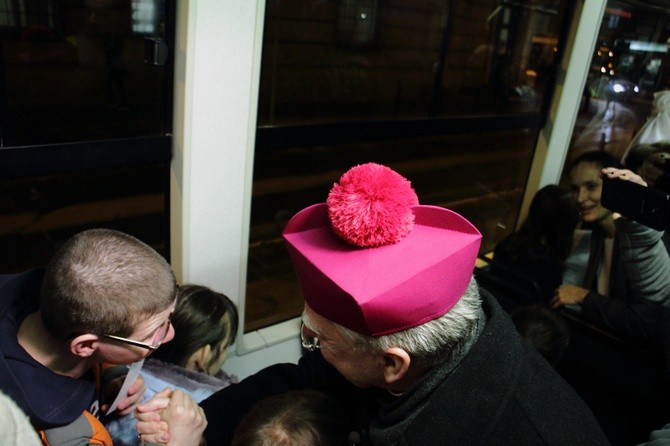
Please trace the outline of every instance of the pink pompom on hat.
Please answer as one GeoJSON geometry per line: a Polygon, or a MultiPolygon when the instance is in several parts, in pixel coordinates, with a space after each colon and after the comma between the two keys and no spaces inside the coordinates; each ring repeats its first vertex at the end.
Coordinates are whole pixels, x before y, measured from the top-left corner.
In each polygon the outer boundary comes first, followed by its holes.
{"type": "Polygon", "coordinates": [[[283,235],[302,288],[304,298],[309,307],[325,318],[364,335],[379,336],[411,328],[442,316],[454,306],[468,287],[481,241],[481,234],[469,221],[453,211],[437,206],[420,205],[409,181],[388,167],[373,163],[352,167],[333,187],[326,202],[308,207],[299,212],[288,222],[283,235]]]}

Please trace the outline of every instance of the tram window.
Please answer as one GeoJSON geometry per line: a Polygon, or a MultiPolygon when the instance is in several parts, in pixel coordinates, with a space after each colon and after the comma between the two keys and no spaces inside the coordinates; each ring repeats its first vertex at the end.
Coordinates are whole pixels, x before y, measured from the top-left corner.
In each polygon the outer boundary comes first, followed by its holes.
{"type": "Polygon", "coordinates": [[[65,0],[61,1],[7,2],[0,3],[0,36],[2,47],[0,62],[0,143],[5,147],[104,140],[164,135],[169,132],[166,110],[172,105],[167,66],[153,66],[145,63],[145,36],[149,35],[166,39],[166,2],[159,0],[132,1],[128,0],[97,2],[65,0]]]}
{"type": "Polygon", "coordinates": [[[254,173],[245,312],[245,332],[250,331],[294,317],[303,309],[300,291],[280,236],[284,224],[295,212],[308,205],[324,200],[333,182],[353,164],[371,161],[387,164],[412,180],[422,202],[450,206],[472,220],[484,232],[484,249],[488,249],[514,228],[533,153],[554,84],[554,75],[569,15],[568,2],[541,0],[530,4],[489,0],[473,2],[435,1],[280,0],[266,3],[254,173]],[[527,119],[526,123],[505,124],[510,117],[527,119]],[[495,121],[494,127],[481,123],[495,121]]]}
{"type": "Polygon", "coordinates": [[[12,254],[0,257],[0,273],[19,273],[31,268],[44,266],[64,241],[76,233],[90,228],[103,227],[119,230],[135,236],[150,245],[165,257],[169,259],[168,210],[166,204],[166,185],[169,173],[169,163],[165,161],[159,164],[95,169],[55,174],[5,178],[0,184],[0,252],[12,254]]]}
{"type": "Polygon", "coordinates": [[[44,265],[63,241],[78,231],[94,227],[110,227],[135,235],[169,258],[169,213],[168,202],[172,92],[170,64],[158,66],[145,64],[145,37],[154,36],[171,42],[175,19],[174,2],[162,0],[117,0],[107,1],[59,0],[14,1],[0,1],[0,251],[13,254],[0,260],[0,272],[7,273],[44,265]]]}
{"type": "Polygon", "coordinates": [[[260,126],[296,123],[459,116],[501,115],[539,112],[553,86],[553,71],[562,23],[566,15],[565,2],[547,0],[525,5],[521,2],[503,2],[488,0],[478,2],[416,1],[383,2],[376,0],[361,1],[268,1],[266,12],[258,120],[260,126]]]}

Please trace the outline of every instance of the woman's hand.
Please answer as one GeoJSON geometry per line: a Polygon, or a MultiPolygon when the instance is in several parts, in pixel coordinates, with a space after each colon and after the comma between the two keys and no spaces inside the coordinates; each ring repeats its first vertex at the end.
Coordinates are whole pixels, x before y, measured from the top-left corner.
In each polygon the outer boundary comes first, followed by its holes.
{"type": "MultiPolygon", "coordinates": [[[[615,180],[629,181],[633,183],[641,185],[646,187],[647,183],[643,179],[641,176],[627,169],[619,169],[611,167],[601,169],[602,176],[606,177],[610,179],[615,180]]],[[[612,217],[615,221],[621,217],[621,214],[617,212],[613,212],[612,217]]]]}
{"type": "Polygon", "coordinates": [[[619,169],[611,167],[607,167],[602,169],[602,174],[607,177],[611,179],[618,179],[632,182],[643,186],[647,186],[647,183],[643,180],[641,176],[627,169],[619,169]]]}
{"type": "Polygon", "coordinates": [[[557,309],[564,305],[573,304],[581,304],[588,293],[587,289],[571,284],[562,284],[555,291],[554,297],[551,299],[550,304],[553,309],[557,309]]]}

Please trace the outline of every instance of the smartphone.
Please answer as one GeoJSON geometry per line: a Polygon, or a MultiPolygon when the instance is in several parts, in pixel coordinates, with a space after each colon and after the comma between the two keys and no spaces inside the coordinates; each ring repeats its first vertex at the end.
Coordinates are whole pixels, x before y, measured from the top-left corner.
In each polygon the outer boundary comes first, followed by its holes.
{"type": "Polygon", "coordinates": [[[609,210],[619,213],[627,218],[657,230],[662,231],[666,229],[670,212],[670,195],[653,188],[640,185],[629,181],[604,177],[601,198],[602,205],[609,210]]]}

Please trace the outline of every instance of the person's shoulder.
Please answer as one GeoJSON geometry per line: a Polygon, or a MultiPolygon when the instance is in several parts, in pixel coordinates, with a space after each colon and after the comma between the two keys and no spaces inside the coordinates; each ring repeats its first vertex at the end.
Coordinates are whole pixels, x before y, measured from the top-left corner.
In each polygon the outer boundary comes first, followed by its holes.
{"type": "Polygon", "coordinates": [[[507,414],[516,414],[511,417],[519,421],[519,428],[532,431],[547,444],[561,444],[608,445],[609,443],[597,420],[587,405],[568,383],[556,371],[553,367],[532,348],[530,344],[522,343],[520,356],[517,358],[519,366],[517,380],[512,391],[507,414]],[[556,432],[561,432],[556,438],[556,432]]]}
{"type": "Polygon", "coordinates": [[[25,446],[37,446],[42,444],[38,438],[29,421],[26,415],[16,404],[12,399],[2,392],[0,392],[0,431],[2,434],[3,441],[7,441],[7,444],[13,444],[25,446]]]}
{"type": "Polygon", "coordinates": [[[47,440],[47,444],[57,446],[75,444],[87,444],[96,445],[112,445],[112,439],[108,431],[97,418],[87,411],[84,411],[81,415],[72,422],[68,424],[47,429],[42,431],[47,440]]]}
{"type": "Polygon", "coordinates": [[[28,291],[39,290],[44,276],[44,268],[36,268],[20,273],[4,274],[0,274],[0,296],[4,297],[8,295],[12,295],[28,291]]]}

